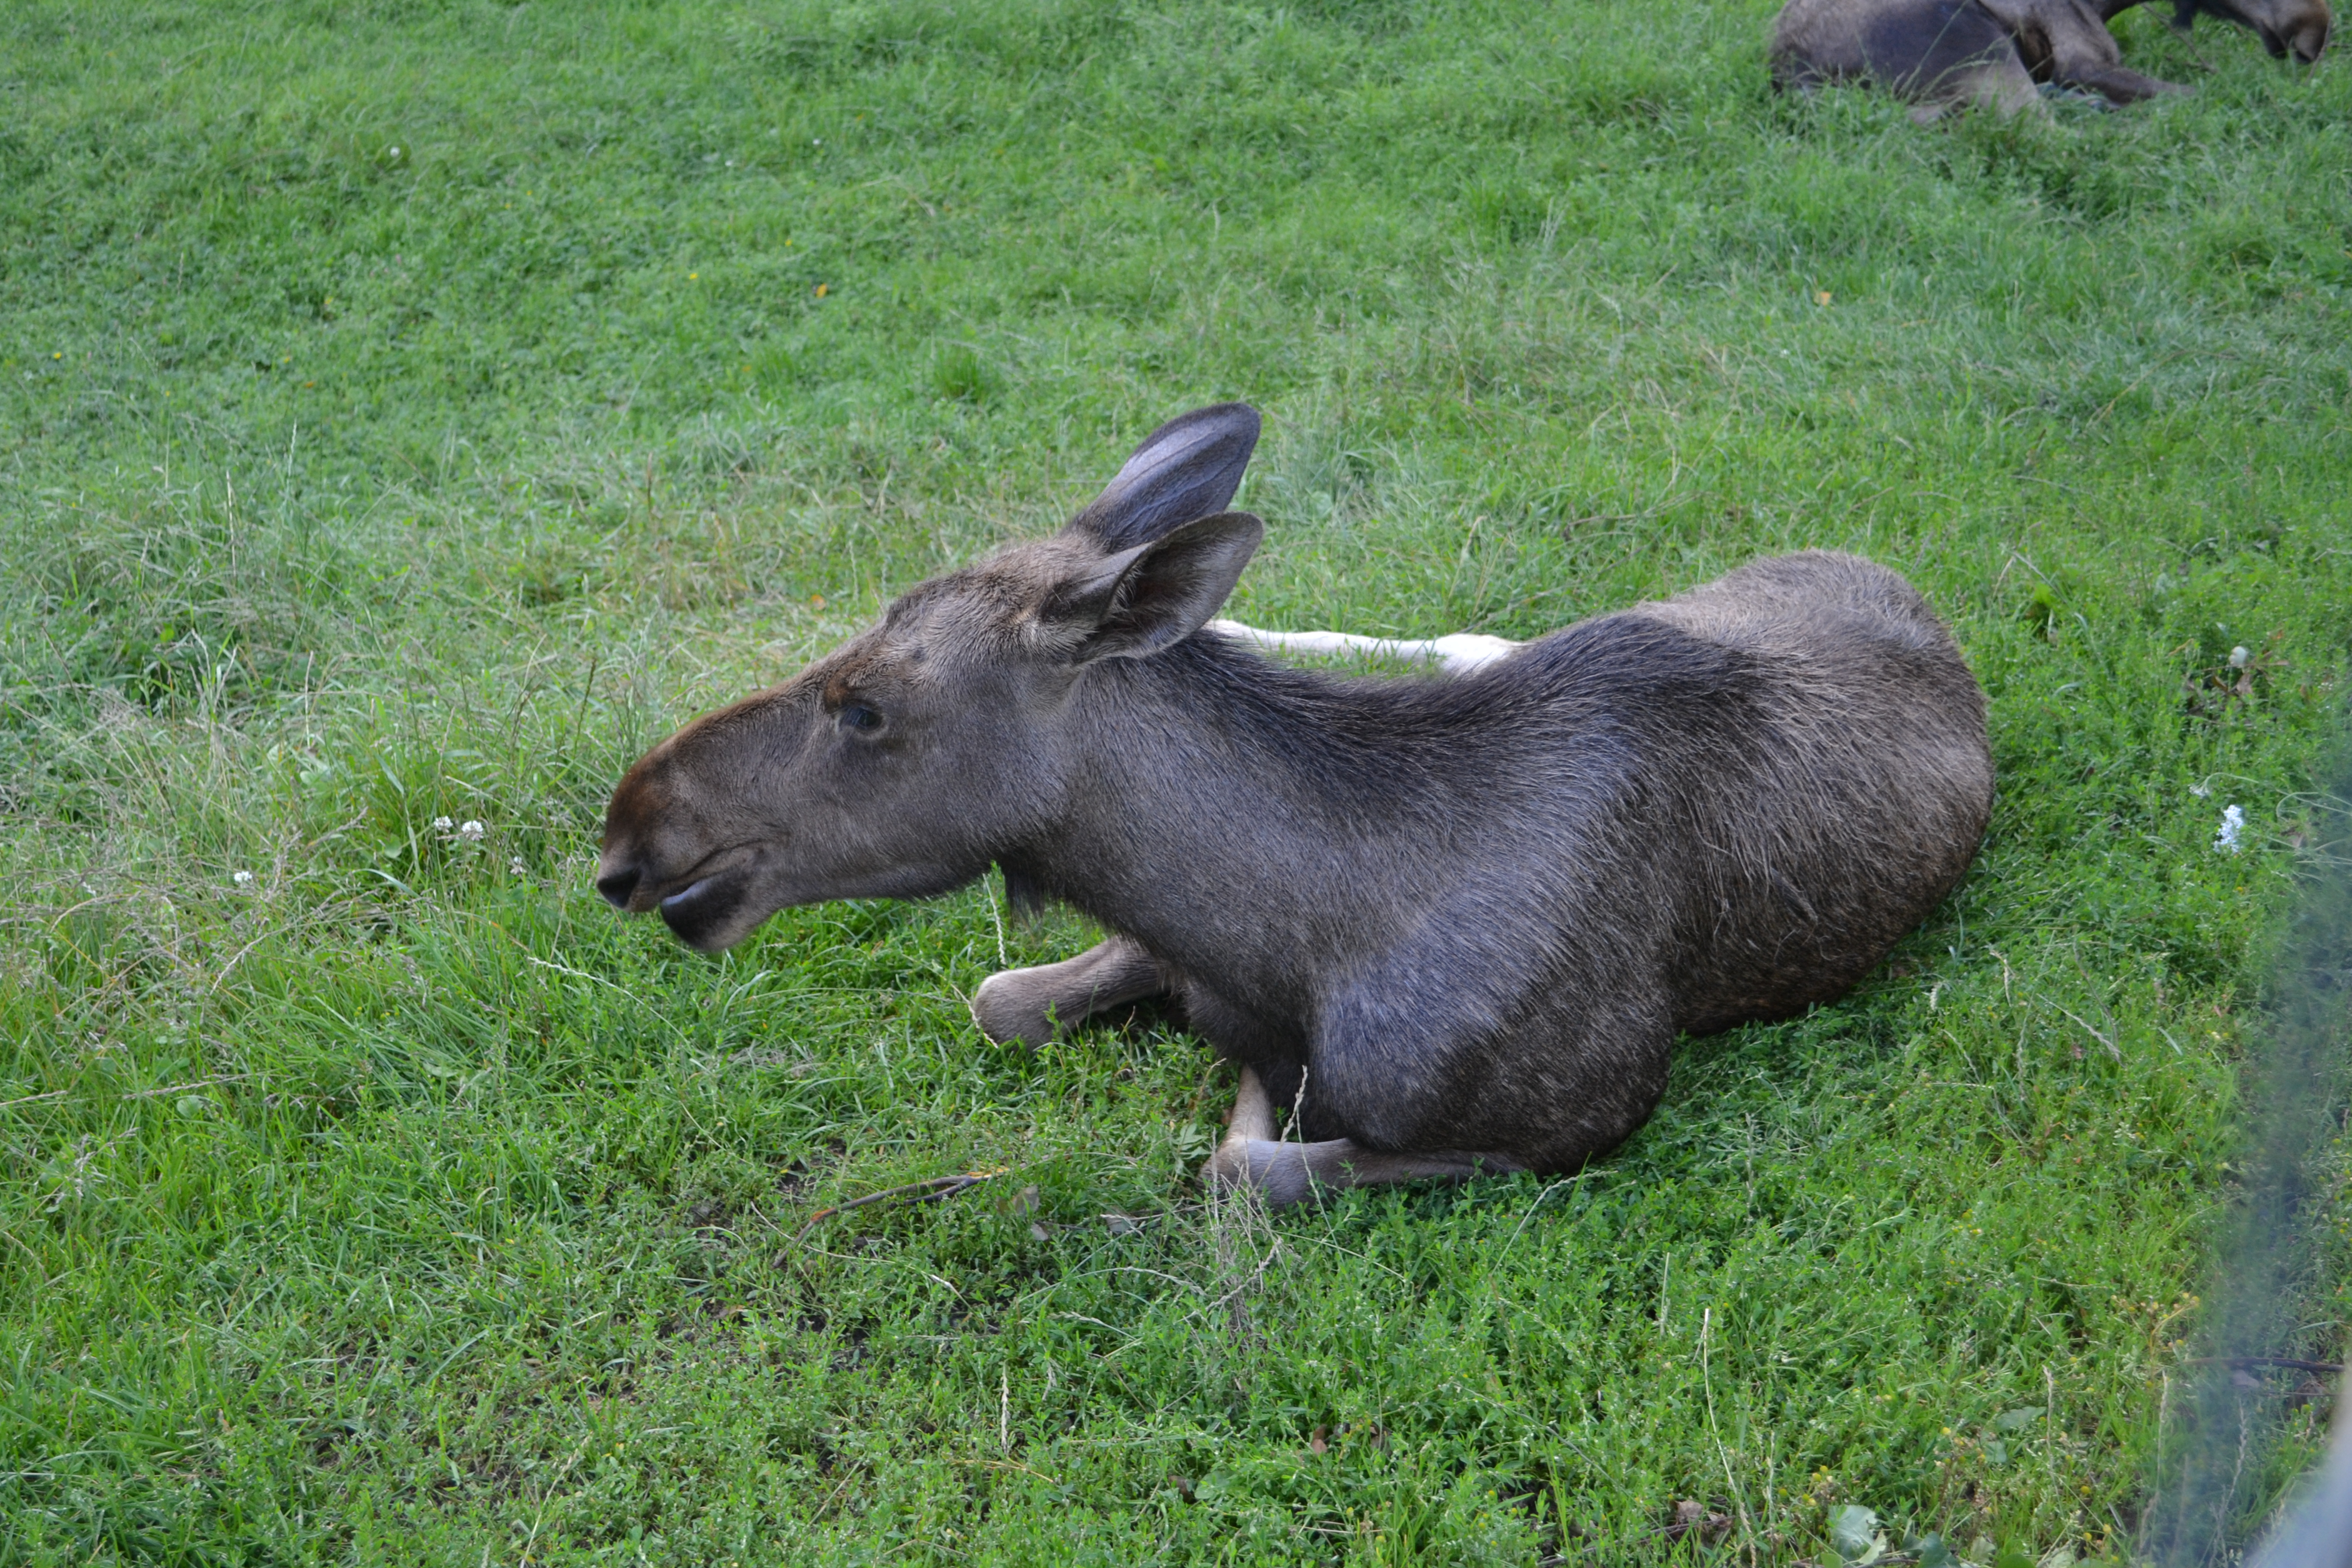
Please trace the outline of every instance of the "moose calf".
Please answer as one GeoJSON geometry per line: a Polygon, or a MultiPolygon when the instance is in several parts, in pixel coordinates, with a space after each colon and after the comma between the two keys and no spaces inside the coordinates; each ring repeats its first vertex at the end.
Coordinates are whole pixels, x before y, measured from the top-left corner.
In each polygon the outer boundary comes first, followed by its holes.
{"type": "MultiPolygon", "coordinates": [[[[2008,114],[2039,104],[2037,82],[2089,89],[2117,104],[2187,89],[2127,68],[2107,23],[2143,0],[1790,0],[1775,21],[1770,50],[1775,84],[1808,91],[1823,83],[1866,77],[1918,103],[1911,117],[1921,124],[1931,122],[1949,108],[1979,103],[2008,114]]],[[[2326,0],[2176,0],[2173,26],[2187,31],[2199,11],[2254,29],[2273,57],[2315,60],[2326,47],[2332,19],[2326,0]]]]}
{"type": "Polygon", "coordinates": [[[597,887],[616,907],[659,914],[689,944],[723,950],[779,908],[828,899],[937,895],[1001,868],[1016,900],[1066,900],[1115,934],[1078,958],[991,976],[971,1005],[988,1037],[1036,1042],[1100,1009],[1161,995],[1242,1072],[1242,1099],[1209,1173],[1287,1204],[1328,1184],[1574,1168],[1638,1128],[1663,1093],[1674,1037],[1789,1016],[1844,993],[1958,883],[1981,839],[1993,794],[1982,694],[1944,626],[1899,575],[1851,555],[1814,552],[1758,561],[1677,597],[1588,619],[1445,677],[1348,679],[1268,661],[1244,638],[1205,629],[1263,537],[1256,517],[1225,510],[1259,433],[1254,411],[1227,404],[1187,414],[1150,435],[1105,490],[1060,531],[912,588],[872,627],[777,688],[688,723],[629,769],[610,801],[597,887]],[[1291,1105],[1293,1141],[1277,1140],[1274,1105],[1291,1105]]]}

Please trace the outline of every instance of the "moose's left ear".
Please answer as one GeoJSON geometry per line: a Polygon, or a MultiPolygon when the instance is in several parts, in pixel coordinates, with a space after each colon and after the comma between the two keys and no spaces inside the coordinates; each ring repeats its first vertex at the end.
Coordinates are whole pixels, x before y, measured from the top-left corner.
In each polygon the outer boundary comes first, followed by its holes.
{"type": "Polygon", "coordinates": [[[1260,416],[1244,403],[1227,403],[1193,410],[1155,429],[1136,449],[1105,489],[1070,521],[1065,531],[1084,533],[1106,550],[1122,550],[1156,540],[1178,526],[1223,511],[1235,493],[1260,433],[1260,416]]]}
{"type": "Polygon", "coordinates": [[[1221,607],[1263,537],[1263,522],[1249,513],[1232,512],[1199,519],[1171,531],[1165,538],[1109,555],[1054,586],[1039,618],[1067,647],[1073,662],[1085,663],[1103,657],[1143,658],[1171,646],[1199,629],[1221,607]]]}

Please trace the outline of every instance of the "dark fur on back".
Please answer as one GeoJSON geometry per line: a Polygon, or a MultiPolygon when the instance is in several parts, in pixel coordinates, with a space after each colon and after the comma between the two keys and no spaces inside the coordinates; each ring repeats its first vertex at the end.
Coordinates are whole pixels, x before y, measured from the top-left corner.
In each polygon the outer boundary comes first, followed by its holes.
{"type": "Polygon", "coordinates": [[[1632,1132],[1663,1092],[1674,1037],[1795,1013],[1841,995],[1953,888],[1975,854],[1992,801],[1983,697],[1945,628],[1900,576],[1853,556],[1817,552],[1761,560],[1674,598],[1580,621],[1463,677],[1351,680],[1278,664],[1205,626],[1258,543],[1262,525],[1238,512],[1170,523],[1168,496],[1230,497],[1234,436],[1256,433],[1228,408],[1183,436],[1170,467],[1089,508],[1063,532],[919,586],[871,629],[782,686],[688,725],[629,770],[610,805],[599,888],[619,906],[654,910],[698,947],[730,946],[775,908],[835,897],[919,896],[953,888],[998,863],[1021,898],[1066,900],[1114,934],[1076,960],[992,976],[972,1005],[992,1037],[1040,1040],[1093,1010],[1152,994],[1175,998],[1194,1028],[1298,1110],[1304,1146],[1236,1130],[1217,1169],[1287,1202],[1323,1182],[1570,1167],[1632,1132]],[[1134,540],[1138,510],[1157,510],[1154,539],[1134,540]]]}

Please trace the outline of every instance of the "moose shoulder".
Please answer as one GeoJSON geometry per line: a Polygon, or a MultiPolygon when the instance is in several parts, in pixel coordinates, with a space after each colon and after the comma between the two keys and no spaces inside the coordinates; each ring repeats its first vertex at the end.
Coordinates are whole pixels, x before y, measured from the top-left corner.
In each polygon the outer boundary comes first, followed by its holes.
{"type": "MultiPolygon", "coordinates": [[[[2113,103],[2129,103],[2162,93],[2189,90],[2126,68],[2107,23],[2143,0],[1790,0],[1775,20],[1770,52],[1776,84],[1808,91],[1822,84],[1857,79],[1874,79],[1918,104],[1912,118],[1926,124],[1950,108],[1979,104],[2010,114],[2037,103],[2040,82],[2097,92],[2113,103]]],[[[2315,61],[2326,46],[2332,17],[2326,0],[2176,0],[2173,26],[2185,31],[2200,12],[2253,29],[2273,56],[2315,61]]]]}
{"type": "Polygon", "coordinates": [[[999,867],[1024,896],[1066,900],[1117,934],[1072,961],[992,975],[973,999],[975,1019],[992,1038],[1036,1041],[1102,1007],[1163,994],[1244,1074],[1241,1102],[1211,1174],[1295,1202],[1313,1185],[1573,1167],[1638,1128],[1663,1093],[1674,1037],[1793,1014],[1843,993],[1958,882],[1979,846],[1993,793],[1981,693],[1941,623],[1897,574],[1853,556],[1815,552],[1758,561],[1680,596],[1582,621],[1449,678],[1348,680],[1268,661],[1244,638],[1205,629],[1262,538],[1257,519],[1225,508],[1258,434],[1255,414],[1231,404],[1189,414],[1150,437],[1105,492],[1060,532],[920,585],[892,605],[880,623],[778,688],[688,724],[631,768],[610,803],[598,888],[625,910],[656,910],[689,943],[723,949],[781,907],[828,899],[939,893],[999,867]],[[1300,1142],[1276,1141],[1274,1103],[1291,1103],[1300,1142]]]}

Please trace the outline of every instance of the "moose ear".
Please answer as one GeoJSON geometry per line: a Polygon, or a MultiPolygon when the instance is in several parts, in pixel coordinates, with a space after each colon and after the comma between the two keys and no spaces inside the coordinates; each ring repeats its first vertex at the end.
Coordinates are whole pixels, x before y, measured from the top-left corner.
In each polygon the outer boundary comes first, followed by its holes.
{"type": "Polygon", "coordinates": [[[1073,519],[1065,531],[1084,533],[1106,550],[1123,550],[1157,539],[1176,526],[1223,511],[1235,493],[1260,433],[1260,416],[1244,403],[1225,403],[1189,412],[1156,429],[1134,452],[1105,489],[1073,519]]]}
{"type": "Polygon", "coordinates": [[[1138,658],[1156,653],[1197,631],[1221,606],[1263,538],[1263,523],[1253,515],[1233,511],[1199,519],[1174,530],[1162,539],[1108,555],[1056,584],[1039,616],[1042,624],[1078,664],[1107,657],[1138,658]]]}

